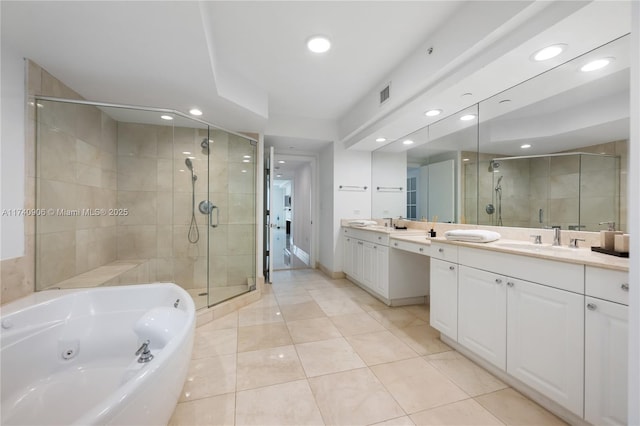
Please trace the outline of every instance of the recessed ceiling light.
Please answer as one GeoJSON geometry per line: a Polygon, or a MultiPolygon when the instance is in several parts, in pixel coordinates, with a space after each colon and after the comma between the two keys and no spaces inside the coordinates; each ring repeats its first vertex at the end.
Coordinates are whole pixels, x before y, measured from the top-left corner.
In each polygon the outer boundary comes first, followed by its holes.
{"type": "Polygon", "coordinates": [[[434,110],[430,110],[426,112],[425,111],[425,116],[432,117],[440,115],[442,111],[441,109],[432,109],[434,110]]]}
{"type": "Polygon", "coordinates": [[[279,160],[278,163],[281,164],[285,164],[285,160],[279,160]]]}
{"type": "Polygon", "coordinates": [[[468,114],[460,117],[460,120],[465,121],[474,120],[472,119],[476,118],[476,115],[472,114],[468,114]]]}
{"type": "Polygon", "coordinates": [[[173,120],[173,117],[168,115],[161,115],[161,119],[166,120],[173,120]]]}
{"type": "Polygon", "coordinates": [[[331,44],[330,40],[326,37],[317,35],[312,37],[307,40],[307,47],[311,52],[318,53],[322,53],[326,52],[331,48],[331,44]]]}
{"type": "Polygon", "coordinates": [[[196,116],[200,116],[204,113],[202,111],[196,108],[193,108],[188,112],[192,115],[196,116]]]}
{"type": "Polygon", "coordinates": [[[414,141],[410,140],[404,140],[403,143],[405,145],[410,145],[414,143],[414,141]]]}
{"type": "Polygon", "coordinates": [[[522,150],[523,149],[527,149],[531,147],[531,145],[529,144],[525,144],[521,145],[522,150]]]}
{"type": "Polygon", "coordinates": [[[386,140],[386,138],[382,137],[380,137],[375,140],[375,141],[379,143],[385,142],[386,140]]]}
{"type": "Polygon", "coordinates": [[[559,55],[566,48],[567,44],[556,44],[544,48],[539,50],[532,55],[532,60],[537,61],[544,61],[555,57],[559,55]]]}
{"type": "Polygon", "coordinates": [[[614,59],[615,58],[602,58],[590,62],[585,65],[581,68],[581,71],[586,72],[588,72],[598,70],[603,68],[610,64],[614,59]]]}

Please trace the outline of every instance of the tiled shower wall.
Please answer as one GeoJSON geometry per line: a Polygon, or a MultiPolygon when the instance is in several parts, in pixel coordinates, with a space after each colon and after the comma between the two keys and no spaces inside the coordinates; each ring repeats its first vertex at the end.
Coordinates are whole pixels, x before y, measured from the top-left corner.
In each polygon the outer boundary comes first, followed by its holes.
{"type": "Polygon", "coordinates": [[[116,122],[96,107],[66,103],[39,101],[37,105],[38,135],[37,163],[38,175],[36,186],[39,202],[37,207],[48,212],[43,216],[37,216],[36,221],[37,244],[36,263],[37,282],[39,290],[116,260],[116,217],[108,214],[116,205],[116,122]],[[107,214],[88,215],[88,210],[103,209],[107,214]]]}

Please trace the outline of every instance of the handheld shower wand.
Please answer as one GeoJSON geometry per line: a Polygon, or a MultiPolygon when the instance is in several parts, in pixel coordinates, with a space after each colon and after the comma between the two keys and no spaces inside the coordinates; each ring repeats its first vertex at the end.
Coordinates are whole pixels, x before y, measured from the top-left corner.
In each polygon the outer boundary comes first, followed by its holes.
{"type": "Polygon", "coordinates": [[[192,212],[190,225],[188,233],[188,239],[190,243],[194,244],[199,241],[199,231],[197,225],[195,214],[195,183],[197,179],[197,176],[194,171],[193,164],[190,158],[185,158],[185,164],[191,172],[192,192],[192,212]]]}
{"type": "Polygon", "coordinates": [[[498,217],[497,218],[497,226],[503,226],[502,216],[501,212],[502,208],[502,191],[501,182],[504,176],[500,176],[497,181],[497,183],[495,187],[496,196],[497,208],[498,217]]]}

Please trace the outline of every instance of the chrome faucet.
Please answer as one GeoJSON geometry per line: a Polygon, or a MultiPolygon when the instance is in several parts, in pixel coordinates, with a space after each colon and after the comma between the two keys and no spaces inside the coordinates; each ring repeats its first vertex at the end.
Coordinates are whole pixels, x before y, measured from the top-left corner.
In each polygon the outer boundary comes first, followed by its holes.
{"type": "Polygon", "coordinates": [[[578,241],[585,241],[585,239],[575,238],[571,238],[570,241],[569,247],[572,248],[579,248],[578,243],[578,241]]]}
{"type": "Polygon", "coordinates": [[[542,244],[542,236],[540,235],[530,235],[530,237],[535,238],[534,243],[535,244],[542,244]]]}
{"type": "Polygon", "coordinates": [[[135,355],[140,355],[140,358],[138,359],[138,363],[145,363],[151,361],[154,357],[151,353],[149,348],[150,340],[146,340],[141,346],[135,353],[135,355]]]}
{"type": "Polygon", "coordinates": [[[383,218],[383,220],[385,220],[385,226],[387,226],[387,222],[386,221],[388,221],[388,227],[392,228],[393,226],[393,218],[391,217],[387,217],[389,218],[383,218]]]}
{"type": "Polygon", "coordinates": [[[561,231],[560,227],[554,227],[554,233],[553,246],[561,246],[561,231]]]}

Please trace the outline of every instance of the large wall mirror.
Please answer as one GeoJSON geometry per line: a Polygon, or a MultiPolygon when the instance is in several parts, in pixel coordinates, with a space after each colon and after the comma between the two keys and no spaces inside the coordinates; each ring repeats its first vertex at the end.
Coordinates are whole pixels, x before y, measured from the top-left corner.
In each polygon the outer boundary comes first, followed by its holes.
{"type": "MultiPolygon", "coordinates": [[[[387,156],[406,155],[406,188],[401,215],[410,219],[458,223],[537,228],[556,227],[567,230],[597,231],[605,228],[600,222],[615,222],[619,229],[627,231],[627,199],[626,176],[628,164],[629,114],[629,36],[625,36],[455,114],[436,122],[374,152],[372,169],[375,177],[388,161],[387,156]],[[606,63],[602,68],[590,69],[606,63]]],[[[373,194],[374,218],[379,210],[389,210],[374,190],[373,194]]],[[[396,205],[394,212],[401,211],[396,205]]]]}

